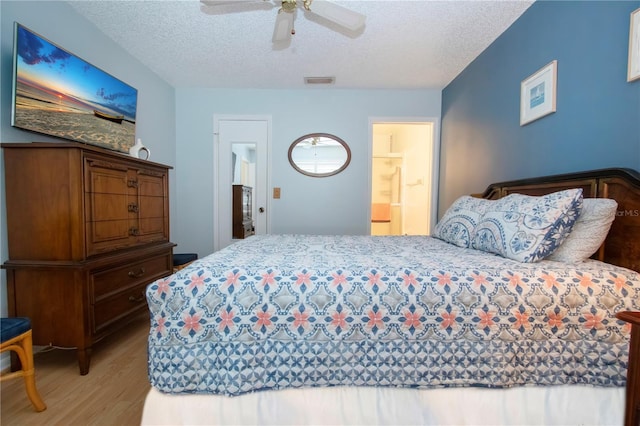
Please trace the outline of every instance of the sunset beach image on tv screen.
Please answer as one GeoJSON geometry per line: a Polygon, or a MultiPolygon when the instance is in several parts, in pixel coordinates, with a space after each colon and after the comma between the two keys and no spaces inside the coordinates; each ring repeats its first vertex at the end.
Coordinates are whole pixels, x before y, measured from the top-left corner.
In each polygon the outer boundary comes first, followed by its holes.
{"type": "Polygon", "coordinates": [[[14,67],[12,125],[27,130],[75,141],[87,143],[122,152],[128,152],[135,141],[135,132],[137,101],[137,90],[116,78],[55,45],[21,25],[16,23],[14,46],[14,67]]]}

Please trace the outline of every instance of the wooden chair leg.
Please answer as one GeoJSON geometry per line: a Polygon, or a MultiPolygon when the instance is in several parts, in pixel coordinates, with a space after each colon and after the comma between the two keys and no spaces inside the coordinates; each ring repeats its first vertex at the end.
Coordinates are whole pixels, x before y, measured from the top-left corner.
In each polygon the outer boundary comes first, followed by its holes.
{"type": "Polygon", "coordinates": [[[40,395],[36,387],[35,378],[35,372],[33,356],[32,331],[30,330],[25,334],[27,334],[23,340],[21,345],[24,351],[24,360],[20,360],[23,366],[25,385],[27,394],[35,409],[39,412],[43,411],[47,408],[40,395]]]}
{"type": "Polygon", "coordinates": [[[36,387],[35,380],[35,371],[33,358],[32,331],[30,330],[2,344],[2,352],[9,350],[14,352],[18,356],[21,366],[21,370],[6,374],[2,376],[2,380],[22,376],[24,380],[27,395],[36,411],[41,412],[47,408],[40,395],[36,387]]]}

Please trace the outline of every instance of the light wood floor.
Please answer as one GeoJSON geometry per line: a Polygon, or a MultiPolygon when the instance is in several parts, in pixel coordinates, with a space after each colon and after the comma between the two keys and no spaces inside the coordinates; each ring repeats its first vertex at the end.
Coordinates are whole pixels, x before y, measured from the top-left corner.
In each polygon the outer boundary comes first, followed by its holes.
{"type": "Polygon", "coordinates": [[[0,422],[3,426],[20,425],[119,425],[140,425],[145,396],[150,388],[147,376],[147,337],[149,328],[148,315],[142,315],[124,329],[98,342],[93,348],[89,375],[80,376],[75,351],[55,349],[47,352],[40,352],[35,355],[36,385],[47,407],[45,411],[38,413],[34,411],[27,397],[22,378],[4,381],[0,386],[1,395],[0,422]]]}

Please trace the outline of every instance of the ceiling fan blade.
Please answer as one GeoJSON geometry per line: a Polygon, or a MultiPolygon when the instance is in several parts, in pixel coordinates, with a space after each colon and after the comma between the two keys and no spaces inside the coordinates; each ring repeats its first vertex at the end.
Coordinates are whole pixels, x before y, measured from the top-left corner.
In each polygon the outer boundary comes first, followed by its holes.
{"type": "Polygon", "coordinates": [[[223,5],[241,3],[256,2],[259,0],[200,0],[201,2],[202,3],[208,6],[216,6],[223,5]]]}
{"type": "Polygon", "coordinates": [[[230,13],[247,12],[257,10],[269,10],[275,7],[275,6],[272,2],[264,0],[200,0],[201,6],[201,11],[210,15],[218,15],[230,13]]]}
{"type": "Polygon", "coordinates": [[[280,11],[277,15],[272,39],[273,43],[279,42],[286,41],[290,40],[292,34],[294,19],[295,18],[294,13],[280,11]]]}
{"type": "Polygon", "coordinates": [[[324,0],[315,0],[311,3],[309,12],[310,12],[351,31],[357,31],[364,27],[366,18],[364,15],[338,5],[330,1],[324,0]]]}

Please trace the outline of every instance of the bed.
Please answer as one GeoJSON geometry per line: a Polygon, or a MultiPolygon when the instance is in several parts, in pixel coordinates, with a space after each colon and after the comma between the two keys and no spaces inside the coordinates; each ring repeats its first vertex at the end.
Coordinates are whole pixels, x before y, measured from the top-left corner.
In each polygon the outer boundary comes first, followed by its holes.
{"type": "Polygon", "coordinates": [[[618,311],[640,311],[640,176],[633,170],[609,169],[493,184],[476,197],[461,197],[445,214],[432,236],[391,237],[283,235],[253,236],[203,258],[146,288],[151,322],[149,337],[149,376],[152,387],[146,400],[141,424],[622,424],[630,326],[614,318],[618,311]],[[593,242],[593,228],[581,228],[591,241],[575,241],[589,209],[603,198],[616,201],[607,205],[612,224],[597,227],[607,240],[593,242]],[[546,238],[529,240],[520,235],[525,222],[529,230],[539,228],[546,238]],[[573,257],[591,243],[592,259],[573,257]]]}

